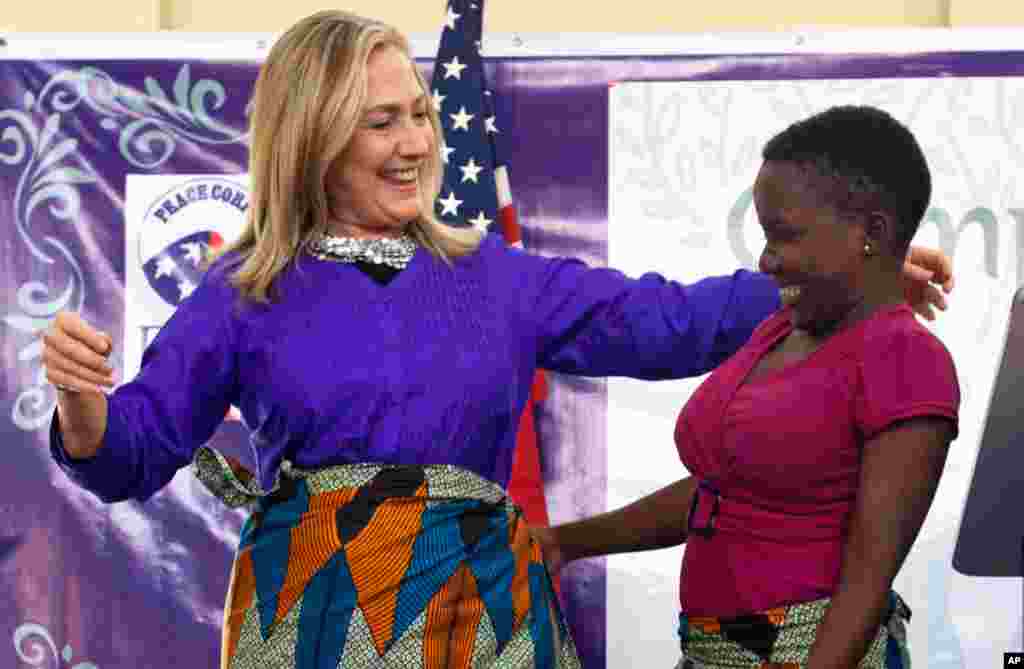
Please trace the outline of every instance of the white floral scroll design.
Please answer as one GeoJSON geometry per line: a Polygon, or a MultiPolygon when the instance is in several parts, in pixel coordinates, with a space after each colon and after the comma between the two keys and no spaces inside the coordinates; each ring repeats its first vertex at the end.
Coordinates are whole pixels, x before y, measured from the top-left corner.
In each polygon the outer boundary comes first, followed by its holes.
{"type": "MultiPolygon", "coordinates": [[[[58,312],[65,309],[79,311],[84,300],[82,271],[79,263],[62,240],[49,235],[36,235],[31,224],[44,214],[57,221],[70,222],[76,219],[80,210],[79,186],[96,183],[97,177],[85,167],[68,164],[68,159],[78,151],[78,139],[62,137],[60,131],[62,116],[60,100],[53,98],[53,109],[39,129],[36,119],[42,116],[14,109],[0,110],[0,164],[21,169],[14,195],[14,228],[33,259],[53,270],[64,287],[55,287],[39,280],[28,280],[19,287],[13,311],[3,313],[4,324],[31,338],[18,352],[18,363],[35,365],[41,357],[42,345],[39,337],[58,312]]],[[[56,400],[53,391],[46,383],[41,365],[35,371],[32,384],[16,398],[12,411],[12,422],[22,430],[34,430],[45,425],[56,400]]],[[[42,111],[47,99],[37,99],[29,92],[24,101],[28,111],[35,107],[42,111]]]]}
{"type": "MultiPolygon", "coordinates": [[[[42,353],[40,336],[60,310],[80,311],[85,301],[83,274],[80,264],[65,244],[55,237],[34,235],[31,223],[46,212],[52,219],[69,222],[77,219],[81,207],[79,187],[96,183],[98,177],[86,167],[66,164],[78,152],[79,140],[63,136],[60,130],[66,114],[83,105],[99,116],[102,127],[117,134],[119,154],[133,166],[147,171],[161,166],[173,155],[181,140],[193,143],[219,145],[245,142],[248,136],[215,120],[213,115],[228,100],[224,84],[204,78],[193,82],[189,65],[184,63],[179,70],[172,87],[173,100],[154,77],[145,77],[143,92],[121,84],[104,71],[93,67],[60,71],[48,80],[38,94],[25,93],[24,110],[0,110],[0,169],[5,165],[20,168],[14,203],[16,231],[32,257],[44,265],[57,265],[59,288],[35,279],[25,282],[18,290],[15,310],[3,314],[3,323],[31,339],[18,353],[19,364],[37,365],[42,353]],[[39,128],[36,119],[46,119],[39,128]]],[[[12,412],[12,421],[22,430],[33,431],[46,425],[57,400],[40,364],[34,373],[33,383],[16,398],[12,412]]]]}
{"type": "Polygon", "coordinates": [[[77,71],[67,70],[53,77],[42,90],[41,98],[54,91],[61,105],[69,110],[83,103],[102,118],[101,124],[106,130],[118,133],[118,148],[123,158],[133,166],[147,170],[159,167],[172,156],[180,139],[200,144],[220,145],[246,142],[248,135],[217,121],[212,114],[222,108],[228,97],[222,82],[210,79],[192,81],[190,65],[182,64],[171,89],[173,99],[168,96],[160,82],[148,75],[144,80],[144,90],[138,90],[120,83],[99,68],[85,67],[77,71]]]}
{"type": "Polygon", "coordinates": [[[100,669],[97,665],[91,662],[82,662],[72,665],[73,651],[72,647],[67,644],[59,654],[55,642],[46,628],[40,625],[32,623],[25,623],[16,629],[13,636],[13,644],[19,660],[31,667],[52,667],[59,669],[64,665],[70,669],[100,669]]]}

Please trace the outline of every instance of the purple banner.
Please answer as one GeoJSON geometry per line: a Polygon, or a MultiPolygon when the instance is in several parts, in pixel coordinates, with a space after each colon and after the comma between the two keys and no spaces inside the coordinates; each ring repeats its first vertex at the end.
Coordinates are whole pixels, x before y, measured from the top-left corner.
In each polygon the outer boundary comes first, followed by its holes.
{"type": "Polygon", "coordinates": [[[244,109],[256,70],[251,64],[168,62],[7,62],[0,62],[0,215],[4,223],[2,240],[3,340],[4,359],[0,434],[10,460],[0,488],[0,628],[5,640],[2,665],[42,667],[215,666],[219,648],[218,628],[231,555],[222,542],[211,540],[211,521],[237,533],[238,523],[211,502],[201,515],[163,496],[144,504],[128,503],[106,507],[77,487],[50,464],[46,431],[56,398],[41,376],[39,335],[57,311],[70,308],[123,342],[125,254],[123,205],[126,173],[236,173],[245,170],[244,109]]]}

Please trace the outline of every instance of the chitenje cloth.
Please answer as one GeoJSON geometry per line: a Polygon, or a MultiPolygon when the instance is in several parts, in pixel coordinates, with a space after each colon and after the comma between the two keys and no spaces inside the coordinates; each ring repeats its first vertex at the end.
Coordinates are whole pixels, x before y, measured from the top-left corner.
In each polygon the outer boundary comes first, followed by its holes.
{"type": "Polygon", "coordinates": [[[221,664],[222,669],[320,669],[324,667],[501,668],[575,669],[581,664],[540,553],[521,514],[497,485],[455,466],[340,465],[309,473],[285,467],[270,493],[262,492],[248,471],[210,448],[199,449],[193,468],[199,479],[227,505],[254,509],[243,528],[226,601],[221,664]]]}
{"type": "MultiPolygon", "coordinates": [[[[692,617],[680,614],[679,629],[682,656],[675,669],[802,669],[805,665],[822,621],[831,603],[830,597],[813,601],[779,607],[753,614],[727,618],[710,616],[692,617]]],[[[888,610],[858,669],[910,669],[910,659],[906,641],[906,625],[912,613],[898,593],[890,592],[888,610]]]]}

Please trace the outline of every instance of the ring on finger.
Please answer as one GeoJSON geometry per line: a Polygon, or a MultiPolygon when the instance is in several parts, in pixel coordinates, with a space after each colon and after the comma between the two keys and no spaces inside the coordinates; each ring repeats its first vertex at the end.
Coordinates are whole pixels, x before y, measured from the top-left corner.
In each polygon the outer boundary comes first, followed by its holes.
{"type": "Polygon", "coordinates": [[[62,384],[54,383],[53,386],[59,391],[69,393],[77,393],[80,392],[76,389],[62,384]]]}

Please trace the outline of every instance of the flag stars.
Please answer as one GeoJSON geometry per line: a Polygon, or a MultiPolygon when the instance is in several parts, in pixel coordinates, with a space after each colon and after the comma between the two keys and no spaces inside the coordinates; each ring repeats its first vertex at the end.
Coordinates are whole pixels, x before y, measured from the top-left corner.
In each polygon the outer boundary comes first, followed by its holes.
{"type": "Polygon", "coordinates": [[[175,261],[170,256],[163,256],[157,260],[155,272],[155,278],[159,279],[163,276],[173,276],[176,269],[175,261]]]}
{"type": "Polygon", "coordinates": [[[442,64],[445,69],[444,79],[454,78],[461,81],[461,76],[462,70],[466,69],[468,65],[459,62],[458,57],[454,56],[451,61],[443,63],[442,64]]]}
{"type": "Polygon", "coordinates": [[[471,157],[467,163],[459,168],[462,172],[463,175],[461,181],[463,182],[470,181],[474,183],[479,183],[477,174],[485,168],[476,164],[474,159],[471,157]]]}
{"type": "Polygon", "coordinates": [[[448,6],[447,10],[445,23],[447,28],[451,30],[455,30],[455,23],[462,15],[455,12],[454,11],[451,6],[448,6]]]}
{"type": "Polygon", "coordinates": [[[449,158],[451,154],[456,150],[450,147],[442,140],[440,149],[441,155],[442,160],[445,165],[449,164],[449,158]]]}
{"type": "Polygon", "coordinates": [[[482,209],[475,218],[469,219],[469,223],[482,232],[486,232],[488,228],[493,221],[485,217],[482,209]]]}
{"type": "Polygon", "coordinates": [[[436,217],[448,224],[469,226],[485,234],[498,224],[495,208],[498,204],[494,187],[493,147],[489,141],[489,133],[498,133],[493,109],[481,95],[492,96],[492,92],[484,90],[480,55],[484,50],[479,29],[480,14],[484,9],[482,0],[469,0],[462,4],[448,0],[446,23],[430,88],[425,91],[443,123],[443,136],[438,138],[437,143],[444,166],[444,186],[434,204],[436,217]]]}
{"type": "Polygon", "coordinates": [[[476,115],[468,114],[464,106],[461,106],[457,114],[449,114],[453,122],[452,130],[469,130],[469,121],[476,117],[474,116],[476,115]]]}
{"type": "Polygon", "coordinates": [[[185,278],[184,280],[179,281],[177,287],[180,295],[180,299],[183,300],[190,296],[198,286],[185,278]]]}
{"type": "Polygon", "coordinates": [[[203,245],[198,242],[187,242],[182,244],[182,247],[185,251],[185,257],[194,267],[198,267],[203,258],[203,245]]]}
{"type": "Polygon", "coordinates": [[[450,214],[453,215],[458,215],[458,207],[464,202],[455,198],[454,192],[450,192],[447,198],[441,198],[437,201],[442,205],[442,210],[441,214],[442,216],[450,214]]]}

